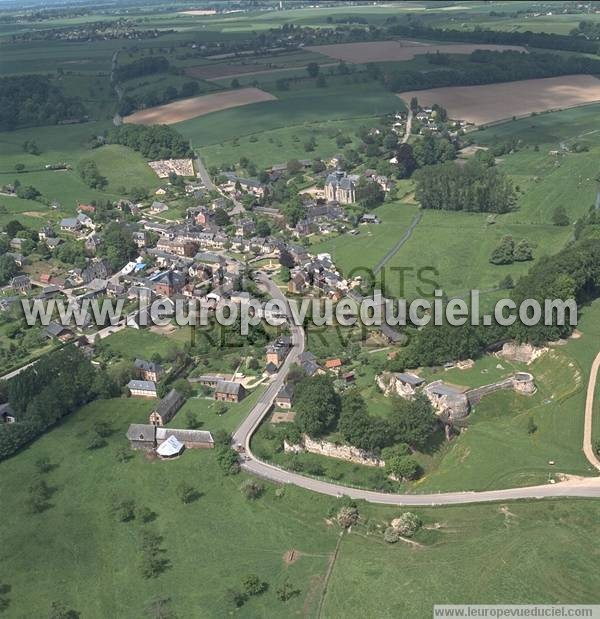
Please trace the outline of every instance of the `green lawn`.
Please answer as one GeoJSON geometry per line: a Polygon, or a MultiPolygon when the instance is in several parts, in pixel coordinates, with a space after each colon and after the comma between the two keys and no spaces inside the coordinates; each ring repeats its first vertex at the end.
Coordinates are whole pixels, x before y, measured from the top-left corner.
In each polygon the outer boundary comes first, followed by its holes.
{"type": "MultiPolygon", "coordinates": [[[[180,616],[227,616],[235,611],[224,601],[227,588],[239,588],[242,577],[253,572],[270,585],[264,594],[248,601],[237,614],[246,617],[317,615],[326,570],[340,530],[325,520],[336,500],[288,486],[279,498],[274,485],[266,484],[266,495],[251,503],[237,490],[244,476],[223,477],[216,465],[214,452],[192,449],[173,462],[149,461],[139,452],[127,463],[118,462],[114,450],[127,444],[123,435],[129,423],[144,421],[152,403],[131,398],[91,403],[16,456],[0,464],[0,512],[4,524],[0,538],[0,558],[5,571],[2,582],[10,585],[8,617],[45,617],[52,602],[59,599],[86,617],[124,616],[142,619],[147,602],[159,595],[171,597],[171,608],[180,616]],[[53,491],[50,508],[41,514],[31,514],[25,507],[28,482],[35,474],[34,461],[47,455],[57,467],[45,476],[53,491]],[[146,528],[160,533],[169,567],[155,579],[144,579],[139,570],[141,533],[146,528]],[[117,522],[110,510],[113,498],[129,498],[157,514],[153,523],[117,522]],[[106,420],[115,430],[106,447],[92,451],[85,449],[93,421],[106,420]],[[287,576],[300,592],[283,606],[274,593],[287,576]],[[183,480],[202,494],[194,503],[182,505],[175,490],[183,480]],[[298,560],[287,566],[284,553],[296,548],[298,560]],[[30,579],[35,565],[35,585],[30,579]]],[[[593,603],[597,596],[596,553],[590,541],[600,533],[600,508],[597,502],[567,500],[444,508],[415,509],[426,527],[416,535],[417,548],[400,543],[390,546],[381,541],[383,528],[404,509],[359,504],[361,520],[341,541],[324,602],[322,616],[430,617],[432,602],[500,602],[593,603]]]]}
{"type": "Polygon", "coordinates": [[[0,196],[0,204],[9,214],[15,213],[20,221],[38,227],[47,219],[54,219],[75,213],[77,202],[88,202],[92,200],[115,200],[125,196],[117,190],[124,188],[129,191],[132,187],[144,187],[154,191],[161,183],[157,177],[140,154],[126,147],[118,145],[108,145],[95,149],[90,149],[86,146],[92,137],[101,133],[109,126],[103,123],[84,123],[79,125],[59,126],[48,126],[0,133],[0,185],[14,182],[17,176],[22,185],[34,185],[49,201],[58,200],[61,206],[58,211],[51,210],[42,203],[23,200],[13,197],[0,196]],[[96,162],[99,172],[109,180],[105,191],[93,190],[83,183],[77,171],[77,163],[82,159],[91,159],[96,162]],[[37,157],[23,152],[22,145],[25,140],[34,140],[42,152],[37,157]],[[45,170],[44,165],[63,163],[72,165],[72,170],[45,170]],[[26,165],[26,172],[17,175],[14,169],[17,162],[26,165]]]}
{"type": "Polygon", "coordinates": [[[189,337],[189,329],[183,327],[167,335],[146,329],[127,328],[104,339],[102,345],[124,358],[129,359],[141,358],[146,359],[151,359],[152,355],[157,353],[164,357],[169,355],[177,348],[182,348],[184,343],[189,337]]]}

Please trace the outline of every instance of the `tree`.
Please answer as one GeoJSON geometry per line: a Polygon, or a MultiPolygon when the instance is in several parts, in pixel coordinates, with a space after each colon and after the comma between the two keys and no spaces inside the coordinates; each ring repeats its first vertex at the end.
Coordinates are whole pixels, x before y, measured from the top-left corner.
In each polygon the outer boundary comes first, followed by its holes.
{"type": "Polygon", "coordinates": [[[129,522],[135,518],[135,501],[131,499],[117,499],[113,502],[112,511],[116,518],[118,522],[129,522]]]}
{"type": "Polygon", "coordinates": [[[399,542],[400,537],[398,531],[392,527],[387,527],[384,532],[384,541],[391,544],[399,542]]]}
{"type": "Polygon", "coordinates": [[[159,596],[151,600],[146,609],[146,614],[149,619],[176,619],[176,615],[170,607],[171,598],[164,596],[159,596]]]}
{"type": "Polygon", "coordinates": [[[15,167],[15,171],[18,173],[20,173],[25,170],[25,165],[22,163],[18,163],[13,167],[15,167]]]}
{"type": "Polygon", "coordinates": [[[248,596],[254,596],[259,595],[266,591],[267,585],[263,580],[262,582],[257,575],[253,574],[249,574],[242,579],[242,585],[244,593],[248,596]]]}
{"type": "Polygon", "coordinates": [[[493,251],[490,258],[490,262],[493,264],[498,265],[512,264],[514,260],[514,252],[515,246],[513,238],[507,235],[502,238],[498,246],[493,251]]]}
{"type": "Polygon", "coordinates": [[[527,429],[527,433],[531,435],[535,433],[538,429],[536,425],[532,416],[531,416],[529,417],[528,418],[527,429]]]}
{"type": "Polygon", "coordinates": [[[521,239],[516,245],[514,249],[514,260],[518,262],[528,261],[533,259],[533,251],[529,243],[526,239],[521,239]]]}
{"type": "Polygon", "coordinates": [[[287,167],[287,171],[290,175],[294,175],[297,174],[302,171],[303,167],[299,160],[297,159],[292,159],[287,162],[286,167],[287,167]]]}
{"type": "Polygon", "coordinates": [[[222,207],[218,207],[214,212],[214,218],[215,224],[221,227],[224,227],[230,224],[230,218],[228,214],[222,207]]]}
{"type": "Polygon", "coordinates": [[[180,500],[184,504],[188,504],[194,501],[198,496],[197,491],[191,486],[185,482],[181,482],[177,487],[177,494],[180,500]]]}
{"type": "Polygon", "coordinates": [[[396,456],[385,460],[386,464],[386,472],[392,475],[398,479],[407,480],[414,480],[419,476],[421,469],[416,460],[410,456],[396,456]]]}
{"type": "Polygon", "coordinates": [[[284,267],[290,269],[294,267],[295,263],[294,259],[290,253],[287,249],[281,249],[279,257],[279,263],[284,267]]]}
{"type": "Polygon", "coordinates": [[[343,506],[338,512],[336,518],[338,524],[344,528],[348,528],[357,523],[359,517],[358,508],[349,506],[343,506]]]}
{"type": "Polygon", "coordinates": [[[280,278],[283,283],[286,283],[290,281],[291,277],[290,269],[288,267],[284,267],[282,266],[280,270],[280,278]]]}
{"type": "Polygon", "coordinates": [[[108,183],[107,179],[100,174],[96,163],[90,159],[81,159],[76,167],[82,181],[91,188],[96,189],[103,190],[108,183]]]}
{"type": "Polygon", "coordinates": [[[419,110],[419,106],[417,97],[413,96],[410,101],[409,107],[412,112],[415,113],[419,110]]]}
{"type": "Polygon", "coordinates": [[[158,577],[169,565],[169,561],[164,556],[165,550],[161,547],[162,537],[153,531],[149,530],[142,531],[140,546],[141,550],[141,562],[140,567],[143,576],[147,578],[158,577]]]}
{"type": "Polygon", "coordinates": [[[141,522],[145,524],[151,522],[156,518],[156,514],[149,508],[145,506],[141,506],[136,509],[136,513],[135,517],[141,522]]]}
{"type": "Polygon", "coordinates": [[[329,376],[316,376],[300,381],[296,387],[296,423],[302,432],[314,437],[318,437],[331,427],[338,416],[340,408],[340,401],[329,376]]]}
{"type": "Polygon", "coordinates": [[[184,378],[180,378],[173,383],[173,388],[185,399],[189,399],[193,394],[193,389],[191,385],[188,380],[184,378]]]}
{"type": "Polygon", "coordinates": [[[32,513],[39,513],[46,510],[49,506],[48,501],[52,493],[52,492],[47,483],[43,480],[38,478],[32,481],[29,487],[29,491],[28,504],[29,508],[32,513]]]}
{"type": "Polygon", "coordinates": [[[38,473],[43,474],[49,473],[54,468],[49,458],[47,456],[37,459],[35,463],[35,467],[38,473]]]}
{"type": "MultiPolygon", "coordinates": [[[[239,473],[240,470],[239,457],[238,453],[233,449],[229,447],[228,441],[227,444],[223,444],[218,447],[216,451],[216,456],[218,464],[225,475],[233,475],[239,473]]],[[[217,440],[215,436],[215,444],[217,440]]]]}
{"type": "Polygon", "coordinates": [[[58,601],[54,601],[51,606],[48,616],[48,619],[79,619],[80,613],[72,609],[70,609],[62,602],[58,601]]]}
{"type": "Polygon", "coordinates": [[[240,608],[247,601],[247,597],[244,593],[240,591],[235,589],[229,588],[226,592],[225,597],[228,604],[236,608],[240,608]]]}
{"type": "Polygon", "coordinates": [[[233,78],[230,85],[232,89],[236,89],[240,87],[240,83],[238,78],[233,78]]]}
{"type": "Polygon", "coordinates": [[[310,78],[316,78],[319,74],[320,68],[317,62],[311,62],[307,65],[306,69],[308,74],[310,78]]]}
{"type": "Polygon", "coordinates": [[[554,209],[552,217],[552,221],[555,226],[567,226],[571,223],[564,207],[560,206],[554,209]]]}
{"type": "Polygon", "coordinates": [[[0,256],[0,284],[4,285],[10,281],[18,272],[18,268],[13,258],[7,255],[2,255],[4,256],[0,256]]]}
{"type": "Polygon", "coordinates": [[[198,418],[197,413],[191,410],[186,411],[186,427],[189,429],[196,429],[202,426],[202,422],[198,418]]]}
{"type": "Polygon", "coordinates": [[[250,500],[254,500],[258,498],[263,494],[264,490],[264,486],[260,483],[253,480],[246,480],[241,484],[240,489],[245,498],[250,500]]]}
{"type": "Polygon", "coordinates": [[[282,584],[277,588],[276,593],[277,596],[280,601],[285,602],[292,598],[300,593],[299,589],[292,584],[288,577],[286,577],[282,584]]]}
{"type": "Polygon", "coordinates": [[[418,448],[422,448],[427,442],[433,433],[437,423],[437,418],[429,401],[423,394],[420,394],[412,400],[406,400],[402,398],[395,398],[394,403],[394,407],[390,415],[389,420],[392,431],[394,435],[394,442],[403,442],[418,448]]]}
{"type": "Polygon", "coordinates": [[[257,236],[262,237],[267,237],[271,235],[271,228],[268,222],[263,219],[259,219],[256,225],[256,232],[257,236]]]}
{"type": "Polygon", "coordinates": [[[393,520],[391,524],[394,529],[398,532],[398,534],[404,537],[411,537],[422,527],[422,521],[417,515],[411,512],[405,512],[401,514],[399,518],[393,520]]]}
{"type": "Polygon", "coordinates": [[[382,204],[385,196],[385,192],[377,182],[364,179],[366,178],[361,178],[358,183],[356,189],[356,193],[357,199],[364,208],[371,209],[382,204]]]}

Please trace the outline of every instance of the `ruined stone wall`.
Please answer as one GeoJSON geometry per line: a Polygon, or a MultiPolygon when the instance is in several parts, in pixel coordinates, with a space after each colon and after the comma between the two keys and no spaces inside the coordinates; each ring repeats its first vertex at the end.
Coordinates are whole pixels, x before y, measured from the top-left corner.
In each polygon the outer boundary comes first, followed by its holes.
{"type": "Polygon", "coordinates": [[[351,462],[367,466],[378,467],[384,467],[386,462],[372,454],[356,447],[348,445],[340,445],[330,442],[311,439],[308,435],[303,435],[303,443],[291,445],[284,440],[284,451],[287,453],[295,453],[306,452],[318,454],[351,462]]]}

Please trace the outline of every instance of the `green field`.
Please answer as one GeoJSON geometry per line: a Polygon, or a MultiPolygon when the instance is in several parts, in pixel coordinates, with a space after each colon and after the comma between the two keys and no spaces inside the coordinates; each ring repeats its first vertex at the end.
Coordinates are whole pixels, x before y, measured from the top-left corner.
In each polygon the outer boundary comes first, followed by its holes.
{"type": "MultiPolygon", "coordinates": [[[[245,500],[238,489],[243,477],[223,477],[216,465],[213,451],[189,451],[174,462],[148,461],[138,452],[130,462],[118,462],[114,450],[126,444],[124,433],[129,422],[145,420],[152,403],[133,399],[118,399],[90,404],[18,455],[0,465],[1,516],[4,524],[0,538],[0,557],[5,572],[3,582],[10,585],[8,615],[12,617],[46,616],[52,601],[60,600],[86,617],[124,616],[141,619],[147,604],[159,595],[167,596],[178,616],[227,616],[235,611],[224,599],[227,588],[239,588],[242,577],[253,572],[270,585],[266,593],[249,600],[238,613],[245,617],[305,615],[314,618],[321,600],[324,578],[340,530],[325,519],[335,500],[288,486],[280,498],[269,483],[264,496],[254,502],[245,500]],[[45,476],[52,490],[51,507],[41,514],[30,514],[25,507],[28,482],[35,474],[34,462],[47,455],[57,467],[45,476]],[[146,528],[160,533],[169,567],[155,579],[144,579],[139,570],[141,533],[146,528]],[[109,510],[114,497],[131,499],[156,513],[154,523],[117,522],[109,510]],[[114,430],[106,447],[92,451],[85,449],[90,429],[96,419],[108,421],[114,430]],[[184,480],[202,493],[196,501],[184,506],[177,497],[176,488],[184,480]],[[274,593],[287,576],[300,592],[284,605],[274,593]],[[286,566],[284,553],[295,548],[298,560],[286,566]],[[31,565],[35,565],[35,587],[31,581],[31,565]]],[[[417,548],[400,543],[390,546],[382,542],[382,528],[403,509],[359,504],[361,523],[342,538],[323,604],[322,616],[430,617],[433,602],[531,602],[590,603],[596,600],[598,582],[594,553],[589,541],[599,534],[600,510],[596,501],[549,501],[541,502],[415,510],[427,527],[416,536],[417,548]],[[501,569],[489,569],[500,560],[501,569]],[[449,570],[457,576],[447,581],[449,570]]]]}
{"type": "Polygon", "coordinates": [[[85,203],[94,200],[115,200],[125,196],[118,189],[129,190],[133,187],[144,187],[152,191],[162,183],[140,154],[126,147],[114,144],[107,145],[91,150],[86,146],[92,137],[101,134],[109,125],[101,123],[85,123],[77,125],[40,127],[0,133],[0,185],[11,183],[18,177],[22,185],[32,185],[40,191],[43,197],[51,201],[58,200],[62,208],[52,212],[42,203],[22,200],[14,197],[0,196],[0,204],[12,212],[33,212],[38,219],[37,228],[45,219],[63,217],[76,211],[77,202],[85,203]],[[93,190],[83,183],[77,171],[77,163],[82,159],[91,159],[96,162],[99,172],[108,179],[108,185],[104,191],[93,190]],[[36,156],[23,152],[22,143],[27,140],[35,140],[42,153],[36,156]],[[44,170],[46,164],[66,163],[72,166],[73,170],[44,170]],[[25,164],[25,171],[18,175],[14,169],[16,163],[25,164]]]}

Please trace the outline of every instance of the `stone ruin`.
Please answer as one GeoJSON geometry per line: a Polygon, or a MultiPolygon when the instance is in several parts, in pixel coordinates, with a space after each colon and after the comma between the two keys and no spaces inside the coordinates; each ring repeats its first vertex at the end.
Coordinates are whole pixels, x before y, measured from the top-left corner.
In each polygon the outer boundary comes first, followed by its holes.
{"type": "Polygon", "coordinates": [[[505,343],[497,354],[502,357],[512,361],[520,362],[530,364],[544,353],[548,349],[534,346],[532,344],[524,343],[520,344],[514,341],[505,343]]]}
{"type": "Polygon", "coordinates": [[[371,453],[353,446],[337,444],[327,441],[311,439],[308,435],[304,434],[301,444],[291,444],[284,440],[284,451],[287,453],[295,453],[308,452],[343,460],[367,466],[376,467],[380,468],[385,466],[385,461],[371,453]]]}

